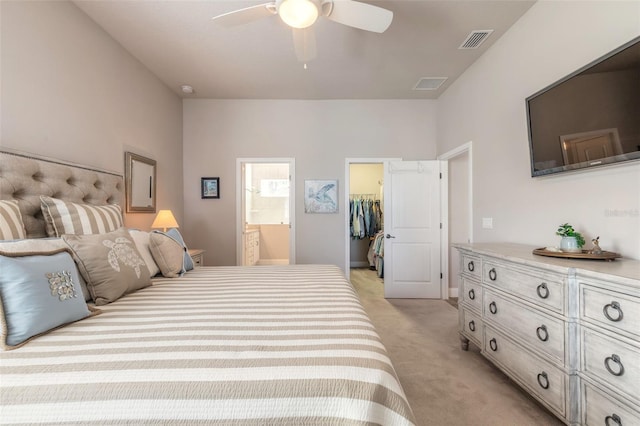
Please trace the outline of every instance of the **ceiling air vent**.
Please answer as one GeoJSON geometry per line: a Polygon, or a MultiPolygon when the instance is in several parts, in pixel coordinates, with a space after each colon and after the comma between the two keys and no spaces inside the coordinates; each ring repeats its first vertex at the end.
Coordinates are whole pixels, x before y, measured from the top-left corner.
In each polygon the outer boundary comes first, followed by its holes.
{"type": "Polygon", "coordinates": [[[413,90],[437,90],[447,79],[447,77],[426,77],[420,79],[414,87],[413,90]]]}
{"type": "Polygon", "coordinates": [[[470,33],[458,49],[475,49],[479,47],[494,30],[477,30],[470,33]]]}

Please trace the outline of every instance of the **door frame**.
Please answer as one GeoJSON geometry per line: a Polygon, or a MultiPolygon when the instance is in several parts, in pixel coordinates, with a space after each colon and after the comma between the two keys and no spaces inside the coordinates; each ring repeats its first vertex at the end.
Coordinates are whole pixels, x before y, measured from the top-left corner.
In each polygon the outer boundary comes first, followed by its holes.
{"type": "Polygon", "coordinates": [[[473,243],[473,170],[472,141],[468,142],[438,156],[437,159],[443,161],[445,166],[443,169],[446,174],[446,178],[441,181],[441,211],[443,227],[443,231],[441,237],[441,265],[443,277],[442,281],[443,289],[443,294],[448,300],[449,294],[449,225],[448,221],[449,207],[448,178],[448,162],[452,159],[464,154],[468,154],[468,223],[469,236],[468,234],[469,243],[473,243]]]}
{"type": "Polygon", "coordinates": [[[400,161],[403,159],[394,157],[392,158],[386,157],[384,158],[345,158],[345,185],[343,193],[344,195],[344,230],[345,252],[345,257],[344,272],[347,279],[350,280],[350,213],[348,208],[350,200],[349,198],[350,194],[350,164],[384,164],[390,161],[400,161]]]}
{"type": "Polygon", "coordinates": [[[295,236],[295,158],[237,158],[236,161],[236,265],[242,265],[243,259],[243,247],[244,221],[242,207],[242,199],[244,192],[242,185],[243,180],[242,165],[246,163],[289,163],[289,178],[290,182],[289,195],[289,214],[290,218],[289,247],[289,264],[296,264],[295,236]]]}

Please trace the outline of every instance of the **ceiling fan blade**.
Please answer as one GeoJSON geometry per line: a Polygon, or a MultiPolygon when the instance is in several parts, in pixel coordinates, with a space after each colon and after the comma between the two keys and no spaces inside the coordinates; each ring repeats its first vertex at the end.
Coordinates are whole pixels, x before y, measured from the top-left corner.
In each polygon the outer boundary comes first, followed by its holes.
{"type": "Polygon", "coordinates": [[[310,61],[316,57],[316,41],[313,26],[302,29],[293,28],[293,38],[296,55],[299,61],[305,63],[310,61]]]}
{"type": "Polygon", "coordinates": [[[349,0],[335,0],[331,1],[327,1],[322,4],[322,9],[326,14],[326,18],[345,25],[372,32],[381,33],[385,31],[391,24],[393,17],[393,12],[382,8],[365,3],[349,0]]]}
{"type": "Polygon", "coordinates": [[[274,2],[271,2],[241,9],[216,16],[212,18],[217,24],[227,27],[231,27],[248,23],[276,14],[276,7],[274,2]]]}

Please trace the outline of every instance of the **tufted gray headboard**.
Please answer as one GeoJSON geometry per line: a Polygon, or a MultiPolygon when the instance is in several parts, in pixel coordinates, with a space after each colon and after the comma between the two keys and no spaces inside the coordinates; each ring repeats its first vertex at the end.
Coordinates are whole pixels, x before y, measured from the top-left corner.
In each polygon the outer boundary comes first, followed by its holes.
{"type": "Polygon", "coordinates": [[[40,158],[27,154],[5,150],[0,150],[0,199],[13,199],[18,200],[26,230],[27,238],[36,238],[47,237],[44,222],[40,207],[40,196],[45,195],[71,202],[95,205],[116,204],[122,205],[124,198],[124,188],[123,177],[118,174],[51,159],[40,158]]]}

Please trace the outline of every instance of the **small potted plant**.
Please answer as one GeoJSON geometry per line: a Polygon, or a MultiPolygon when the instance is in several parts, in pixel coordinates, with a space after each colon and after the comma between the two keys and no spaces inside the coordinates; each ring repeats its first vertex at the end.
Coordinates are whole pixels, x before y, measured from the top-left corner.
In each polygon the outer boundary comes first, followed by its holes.
{"type": "Polygon", "coordinates": [[[570,224],[566,223],[559,226],[555,234],[562,237],[560,245],[560,249],[565,252],[581,252],[586,240],[584,238],[579,232],[577,232],[570,224]]]}

